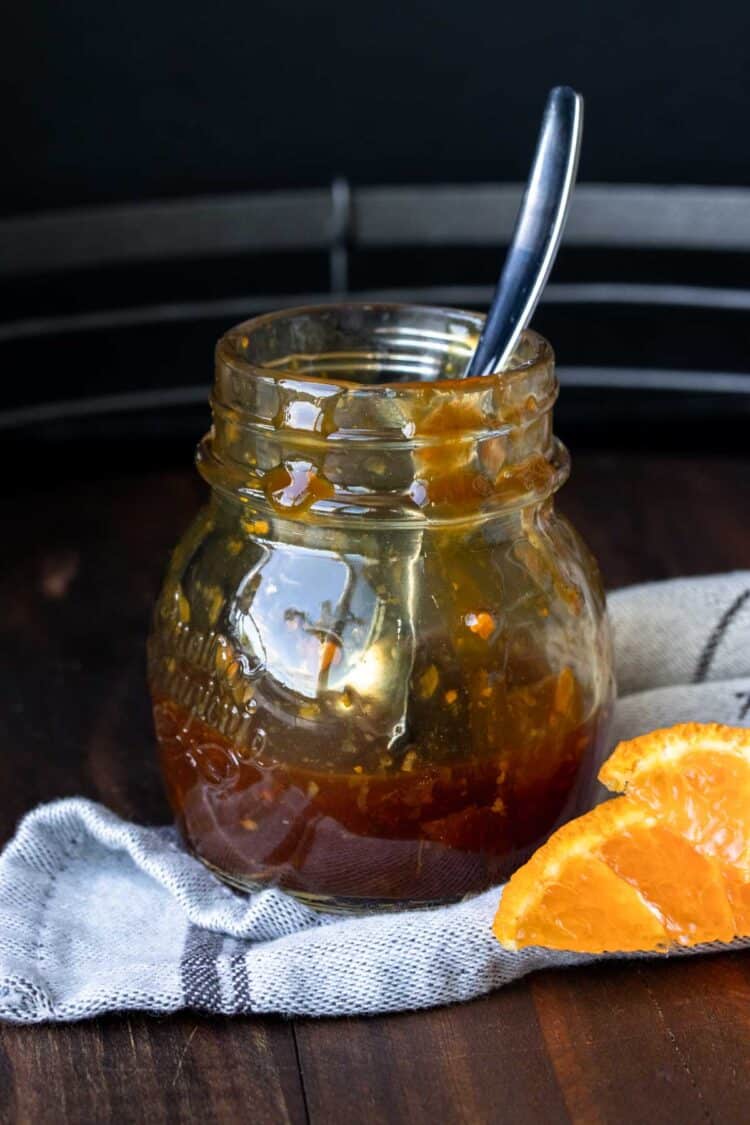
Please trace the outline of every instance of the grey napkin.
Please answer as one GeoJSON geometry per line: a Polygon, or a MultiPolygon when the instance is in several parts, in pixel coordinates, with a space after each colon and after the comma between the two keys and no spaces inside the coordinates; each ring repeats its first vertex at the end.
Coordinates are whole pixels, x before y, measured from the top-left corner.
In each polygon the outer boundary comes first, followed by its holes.
{"type": "MultiPolygon", "coordinates": [[[[489,930],[499,899],[499,888],[460,904],[433,910],[349,918],[317,915],[277,889],[246,898],[235,895],[181,849],[173,828],[146,828],[124,822],[103,807],[81,798],[45,804],[28,815],[0,857],[0,1018],[18,1022],[69,1021],[115,1010],[137,1009],[165,1013],[188,1007],[213,1012],[275,1012],[293,1015],[348,1015],[420,1008],[475,997],[538,968],[585,962],[589,957],[536,949],[516,953],[502,950],[489,930]]],[[[679,721],[716,721],[750,726],[750,571],[721,576],[665,582],[625,589],[610,596],[620,693],[611,742],[679,721]]]]}

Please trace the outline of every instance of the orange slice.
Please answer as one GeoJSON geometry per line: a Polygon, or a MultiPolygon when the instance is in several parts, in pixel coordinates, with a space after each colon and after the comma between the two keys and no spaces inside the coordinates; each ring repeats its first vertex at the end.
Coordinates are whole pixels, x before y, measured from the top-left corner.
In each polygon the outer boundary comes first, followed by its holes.
{"type": "Polygon", "coordinates": [[[599,779],[610,791],[623,792],[654,810],[663,822],[685,837],[702,853],[721,859],[750,877],[750,730],[719,725],[690,723],[660,730],[620,744],[601,769],[599,779]]]}
{"type": "Polygon", "coordinates": [[[494,924],[495,936],[508,948],[517,949],[532,945],[591,953],[665,950],[672,945],[688,946],[750,934],[750,731],[711,724],[685,724],[621,744],[603,767],[599,778],[611,789],[626,792],[559,829],[506,886],[494,924]]]}

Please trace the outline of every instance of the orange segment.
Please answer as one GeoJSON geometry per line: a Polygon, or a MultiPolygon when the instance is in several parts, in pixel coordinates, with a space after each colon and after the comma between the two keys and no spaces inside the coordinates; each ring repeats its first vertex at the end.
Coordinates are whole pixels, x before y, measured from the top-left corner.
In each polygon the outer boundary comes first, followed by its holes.
{"type": "Polygon", "coordinates": [[[517,918],[515,929],[507,929],[501,917],[495,922],[495,934],[504,945],[517,949],[529,946],[543,946],[555,949],[597,953],[609,951],[632,951],[668,946],[666,930],[633,888],[621,880],[603,863],[595,857],[576,857],[569,861],[559,882],[551,881],[541,888],[533,909],[517,918]],[[586,900],[586,907],[581,909],[582,898],[586,900]]]}
{"type": "Polygon", "coordinates": [[[731,940],[735,932],[735,920],[719,866],[716,862],[702,855],[686,841],[669,829],[656,824],[634,827],[603,842],[599,854],[615,874],[637,889],[643,897],[662,917],[667,932],[672,940],[681,944],[691,944],[695,941],[731,940]]]}
{"type": "Polygon", "coordinates": [[[693,723],[656,731],[619,745],[600,771],[599,778],[611,790],[625,793],[657,812],[662,822],[687,839],[702,853],[742,869],[750,879],[750,730],[717,725],[693,723]]]}
{"type": "Polygon", "coordinates": [[[495,935],[510,949],[533,945],[591,953],[663,950],[673,943],[688,946],[750,934],[750,730],[707,724],[684,724],[621,744],[600,771],[600,779],[608,788],[625,793],[564,826],[514,875],[505,889],[494,924],[495,935]]]}
{"type": "Polygon", "coordinates": [[[603,804],[559,829],[511,879],[505,888],[493,928],[496,938],[508,947],[516,949],[532,945],[594,953],[610,951],[633,951],[667,946],[670,939],[662,919],[636,888],[617,875],[601,857],[601,848],[608,840],[626,833],[637,825],[647,825],[655,821],[652,815],[625,797],[603,804]]]}

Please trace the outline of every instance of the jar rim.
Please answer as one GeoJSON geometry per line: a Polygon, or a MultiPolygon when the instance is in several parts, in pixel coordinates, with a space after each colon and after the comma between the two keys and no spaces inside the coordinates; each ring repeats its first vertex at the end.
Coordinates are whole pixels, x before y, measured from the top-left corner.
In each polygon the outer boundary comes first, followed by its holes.
{"type": "MultiPolygon", "coordinates": [[[[360,301],[352,300],[286,308],[256,316],[231,327],[220,338],[216,346],[217,365],[229,368],[237,375],[281,383],[291,380],[303,386],[315,387],[318,393],[354,393],[358,395],[379,395],[396,392],[400,395],[422,392],[428,383],[459,395],[472,394],[496,382],[508,385],[528,376],[535,367],[554,364],[554,355],[550,343],[536,331],[528,329],[523,332],[518,346],[505,370],[487,375],[408,379],[401,378],[367,382],[308,371],[295,366],[269,362],[254,362],[247,357],[249,347],[259,334],[303,318],[320,318],[350,314],[375,314],[384,318],[398,314],[414,320],[444,318],[446,325],[463,327],[465,339],[444,337],[446,347],[450,344],[469,361],[485,322],[484,314],[470,310],[413,303],[360,301]]],[[[424,330],[424,340],[435,334],[424,330]]],[[[288,352],[281,360],[292,358],[288,352]]]]}
{"type": "Polygon", "coordinates": [[[448,521],[489,517],[490,512],[536,500],[555,490],[567,474],[567,457],[551,432],[551,413],[558,389],[551,346],[534,331],[522,335],[509,371],[463,378],[485,320],[479,313],[430,306],[389,303],[351,302],[284,310],[259,317],[231,329],[217,344],[216,380],[212,397],[213,426],[198,450],[198,468],[211,485],[238,494],[254,504],[268,504],[283,515],[307,513],[316,518],[371,513],[382,519],[448,521]]]}

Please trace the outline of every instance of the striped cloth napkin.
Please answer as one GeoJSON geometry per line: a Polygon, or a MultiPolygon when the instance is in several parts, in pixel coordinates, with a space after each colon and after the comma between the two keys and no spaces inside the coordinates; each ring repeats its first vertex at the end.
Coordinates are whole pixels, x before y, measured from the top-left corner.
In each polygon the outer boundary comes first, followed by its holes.
{"type": "MultiPolygon", "coordinates": [[[[489,931],[500,893],[498,888],[459,904],[438,909],[346,918],[316,914],[276,889],[243,898],[228,889],[182,849],[173,828],[147,828],[124,822],[99,804],[71,798],[43,806],[28,814],[0,856],[0,1018],[15,1022],[70,1021],[110,1011],[137,1009],[163,1014],[187,1007],[221,1013],[282,1013],[292,1015],[349,1015],[421,1008],[478,996],[536,969],[585,962],[591,957],[534,949],[512,953],[500,947],[489,931]]],[[[680,721],[715,721],[750,726],[750,571],[643,585],[616,592],[610,597],[620,694],[610,743],[680,721]]]]}

